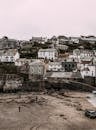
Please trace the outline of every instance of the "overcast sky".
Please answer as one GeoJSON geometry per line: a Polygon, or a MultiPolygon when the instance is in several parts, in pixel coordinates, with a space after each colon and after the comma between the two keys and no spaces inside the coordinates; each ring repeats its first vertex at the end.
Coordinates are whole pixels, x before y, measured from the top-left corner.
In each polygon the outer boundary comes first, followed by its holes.
{"type": "Polygon", "coordinates": [[[29,39],[33,36],[44,36],[61,35],[72,36],[77,35],[75,36],[82,35],[96,35],[96,0],[0,0],[0,37],[2,37],[4,35],[9,36],[7,37],[22,39],[29,39]]]}

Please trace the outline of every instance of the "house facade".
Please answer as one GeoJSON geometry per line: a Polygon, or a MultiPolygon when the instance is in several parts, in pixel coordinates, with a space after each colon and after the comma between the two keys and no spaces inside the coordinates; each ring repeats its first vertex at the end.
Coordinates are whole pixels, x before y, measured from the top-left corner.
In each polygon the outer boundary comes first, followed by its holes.
{"type": "Polygon", "coordinates": [[[45,59],[46,58],[52,60],[53,59],[54,60],[58,58],[58,53],[56,49],[50,49],[52,48],[48,49],[40,49],[38,52],[38,58],[42,58],[45,59]]]}
{"type": "Polygon", "coordinates": [[[44,63],[37,61],[39,62],[33,62],[29,64],[29,78],[31,81],[33,77],[34,79],[34,77],[40,79],[41,77],[42,79],[45,73],[45,67],[44,63]]]}
{"type": "Polygon", "coordinates": [[[78,44],[79,42],[80,37],[70,37],[69,39],[71,40],[69,41],[75,44],[78,44]]]}
{"type": "Polygon", "coordinates": [[[67,72],[71,72],[77,69],[77,64],[74,60],[72,61],[66,61],[66,60],[62,62],[62,66],[66,73],[67,72]]]}
{"type": "Polygon", "coordinates": [[[48,71],[61,71],[62,69],[62,67],[61,62],[50,62],[48,65],[48,71]]]}
{"type": "Polygon", "coordinates": [[[80,54],[81,58],[88,57],[93,57],[94,56],[94,52],[89,50],[83,50],[83,52],[82,50],[80,54]]]}
{"type": "Polygon", "coordinates": [[[14,62],[18,59],[20,58],[20,54],[19,54],[18,50],[14,49],[10,49],[8,50],[4,50],[0,51],[0,62],[14,62]]]}
{"type": "Polygon", "coordinates": [[[83,50],[75,49],[74,51],[73,49],[73,54],[69,56],[72,58],[77,59],[78,59],[79,62],[84,61],[89,61],[93,59],[95,55],[95,51],[89,50],[83,50]]]}
{"type": "Polygon", "coordinates": [[[88,65],[85,66],[85,67],[81,69],[81,73],[82,77],[83,78],[87,76],[94,77],[96,77],[96,66],[88,65]]]}

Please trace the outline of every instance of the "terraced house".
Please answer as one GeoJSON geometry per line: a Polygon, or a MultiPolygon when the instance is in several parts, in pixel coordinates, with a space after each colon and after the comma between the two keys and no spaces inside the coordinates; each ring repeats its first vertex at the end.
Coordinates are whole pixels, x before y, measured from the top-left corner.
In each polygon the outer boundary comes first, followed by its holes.
{"type": "Polygon", "coordinates": [[[41,58],[45,59],[45,58],[49,59],[53,59],[53,60],[58,58],[58,53],[56,49],[50,49],[52,48],[48,49],[40,49],[38,52],[38,58],[39,58],[43,59],[41,58]]]}

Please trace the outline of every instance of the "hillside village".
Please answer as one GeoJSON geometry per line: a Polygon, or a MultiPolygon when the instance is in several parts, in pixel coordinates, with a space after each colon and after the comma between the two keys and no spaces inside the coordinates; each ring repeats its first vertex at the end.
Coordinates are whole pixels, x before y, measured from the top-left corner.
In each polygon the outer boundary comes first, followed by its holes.
{"type": "MultiPolygon", "coordinates": [[[[94,36],[85,36],[75,37],[57,36],[59,37],[54,36],[50,39],[46,37],[32,37],[30,40],[26,41],[17,40],[11,39],[5,36],[4,37],[0,39],[0,85],[1,91],[8,90],[12,90],[22,88],[23,85],[27,83],[34,82],[54,82],[74,82],[83,83],[90,86],[95,87],[96,85],[96,37],[94,36]]],[[[40,86],[44,86],[44,84],[42,83],[43,85],[40,86]]]]}

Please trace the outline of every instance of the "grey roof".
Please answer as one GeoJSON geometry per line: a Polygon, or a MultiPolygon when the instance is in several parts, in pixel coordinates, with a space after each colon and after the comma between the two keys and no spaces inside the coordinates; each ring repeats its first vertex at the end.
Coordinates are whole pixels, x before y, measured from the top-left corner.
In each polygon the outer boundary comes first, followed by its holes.
{"type": "Polygon", "coordinates": [[[15,60],[18,62],[29,62],[29,63],[33,60],[31,59],[22,58],[15,60]]]}
{"type": "Polygon", "coordinates": [[[17,40],[5,38],[1,38],[3,39],[0,39],[0,49],[9,48],[15,48],[19,46],[19,42],[17,40]]]}
{"type": "Polygon", "coordinates": [[[57,50],[55,49],[50,49],[52,48],[48,49],[40,49],[39,52],[52,52],[57,50]]]}
{"type": "Polygon", "coordinates": [[[28,65],[33,66],[33,65],[37,66],[40,65],[38,66],[43,65],[44,65],[44,63],[40,61],[37,60],[37,61],[32,62],[28,65]]]}
{"type": "Polygon", "coordinates": [[[68,39],[68,37],[61,35],[57,37],[59,38],[57,39],[68,39]]]}
{"type": "Polygon", "coordinates": [[[96,41],[96,37],[82,37],[81,40],[90,41],[96,41]]]}
{"type": "Polygon", "coordinates": [[[42,37],[32,37],[32,40],[42,40],[44,38],[42,37]]]}
{"type": "Polygon", "coordinates": [[[72,36],[74,37],[70,37],[70,39],[80,39],[80,37],[76,37],[72,36]]]}
{"type": "Polygon", "coordinates": [[[49,65],[61,65],[61,62],[49,62],[49,65]]]}

